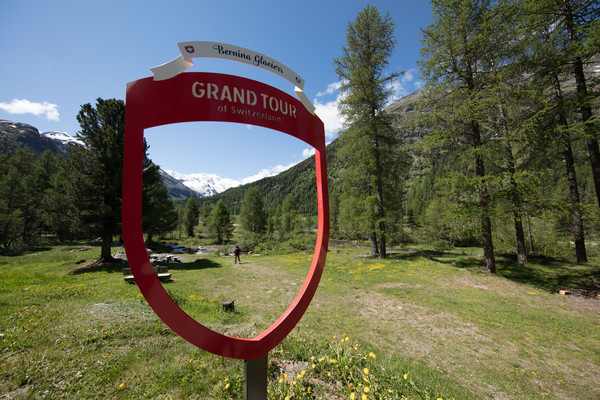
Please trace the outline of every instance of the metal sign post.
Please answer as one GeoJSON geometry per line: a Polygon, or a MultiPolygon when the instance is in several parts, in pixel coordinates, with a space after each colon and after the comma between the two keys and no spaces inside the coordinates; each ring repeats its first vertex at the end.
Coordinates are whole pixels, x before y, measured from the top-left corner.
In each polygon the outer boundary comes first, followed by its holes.
{"type": "Polygon", "coordinates": [[[253,360],[244,360],[244,377],[243,386],[244,400],[267,400],[267,382],[268,360],[268,354],[261,358],[253,360]]]}

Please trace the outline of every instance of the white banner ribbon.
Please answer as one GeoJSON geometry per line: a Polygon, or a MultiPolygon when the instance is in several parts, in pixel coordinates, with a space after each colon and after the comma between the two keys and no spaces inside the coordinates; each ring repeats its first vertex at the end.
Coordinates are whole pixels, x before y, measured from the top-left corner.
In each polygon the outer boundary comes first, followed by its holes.
{"type": "Polygon", "coordinates": [[[300,100],[310,113],[314,115],[315,108],[303,92],[305,81],[295,72],[283,64],[263,54],[244,48],[223,43],[203,41],[192,41],[190,42],[181,42],[177,44],[181,54],[176,58],[168,62],[155,67],[150,68],[154,75],[154,80],[162,80],[169,79],[191,68],[194,64],[191,58],[218,58],[241,62],[246,64],[255,66],[274,73],[289,81],[296,87],[295,92],[300,100]]]}

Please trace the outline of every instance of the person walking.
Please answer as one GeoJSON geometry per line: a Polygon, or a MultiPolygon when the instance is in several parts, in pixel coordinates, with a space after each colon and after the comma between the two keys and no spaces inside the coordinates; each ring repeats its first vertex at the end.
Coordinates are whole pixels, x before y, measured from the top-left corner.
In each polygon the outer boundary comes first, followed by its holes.
{"type": "Polygon", "coordinates": [[[234,251],[234,255],[235,259],[234,263],[238,263],[238,260],[241,265],[240,254],[241,256],[241,251],[239,247],[237,246],[236,246],[234,251]]]}

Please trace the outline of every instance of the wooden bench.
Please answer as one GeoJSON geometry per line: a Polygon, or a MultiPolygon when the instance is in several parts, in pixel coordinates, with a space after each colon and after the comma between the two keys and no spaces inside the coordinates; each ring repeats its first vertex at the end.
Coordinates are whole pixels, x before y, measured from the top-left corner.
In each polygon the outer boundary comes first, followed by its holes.
{"type": "MultiPolygon", "coordinates": [[[[161,282],[166,282],[171,280],[172,273],[168,273],[168,267],[159,265],[152,265],[153,270],[161,282]]],[[[125,276],[124,278],[125,282],[127,282],[131,284],[135,284],[135,280],[130,268],[123,268],[122,271],[125,276]]]]}
{"type": "MultiPolygon", "coordinates": [[[[158,279],[162,282],[166,282],[171,280],[172,273],[157,273],[157,275],[158,279]]],[[[131,284],[135,284],[135,280],[133,275],[129,275],[124,277],[125,281],[131,284]]]]}
{"type": "MultiPolygon", "coordinates": [[[[156,265],[152,265],[152,269],[153,269],[155,273],[167,273],[168,271],[168,267],[166,266],[156,265]]],[[[131,275],[132,273],[130,268],[123,268],[121,272],[125,275],[131,275]]]]}

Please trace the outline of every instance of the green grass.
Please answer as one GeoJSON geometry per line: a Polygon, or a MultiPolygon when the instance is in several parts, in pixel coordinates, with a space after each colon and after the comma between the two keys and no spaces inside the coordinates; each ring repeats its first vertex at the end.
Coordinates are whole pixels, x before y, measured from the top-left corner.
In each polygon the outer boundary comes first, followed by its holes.
{"type": "MultiPolygon", "coordinates": [[[[507,257],[499,257],[496,277],[482,272],[478,248],[440,252],[425,248],[392,250],[386,261],[365,256],[366,249],[336,246],[328,255],[326,268],[315,298],[292,335],[270,353],[270,399],[297,398],[362,398],[421,398],[596,399],[600,397],[600,300],[578,296],[562,296],[552,293],[560,289],[583,291],[599,287],[600,267],[591,263],[582,267],[558,260],[532,258],[526,268],[507,257]]],[[[93,398],[204,399],[241,398],[242,362],[215,356],[192,346],[170,331],[151,311],[136,286],[124,283],[120,265],[92,272],[74,273],[77,259],[95,260],[99,254],[97,246],[78,253],[64,246],[42,249],[16,257],[0,257],[0,395],[9,398],[93,398]]],[[[241,265],[216,255],[185,255],[186,263],[168,265],[175,281],[163,284],[174,300],[193,318],[217,331],[237,337],[254,337],[268,327],[289,305],[304,281],[313,254],[307,252],[275,256],[243,256],[241,265]],[[221,313],[220,301],[235,300],[236,313],[221,313]]]]}

